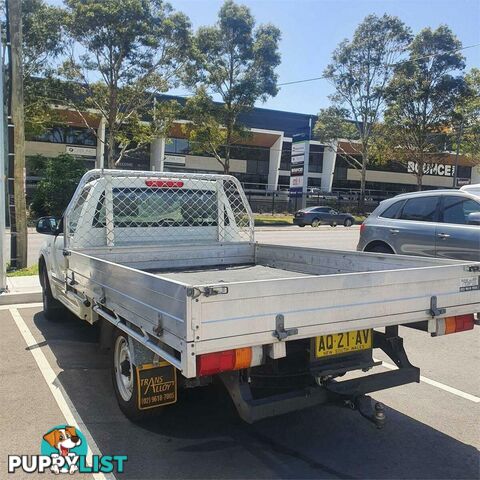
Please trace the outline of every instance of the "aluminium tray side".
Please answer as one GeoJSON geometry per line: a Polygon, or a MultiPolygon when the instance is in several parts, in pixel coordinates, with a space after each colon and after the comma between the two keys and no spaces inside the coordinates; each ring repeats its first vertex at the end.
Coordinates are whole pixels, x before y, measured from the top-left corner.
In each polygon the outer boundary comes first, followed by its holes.
{"type": "Polygon", "coordinates": [[[129,319],[133,319],[136,326],[143,328],[149,333],[161,323],[164,330],[186,341],[191,341],[194,337],[189,325],[187,285],[180,282],[168,279],[95,257],[83,253],[72,251],[68,259],[69,267],[69,273],[75,281],[77,291],[84,294],[98,302],[104,297],[106,307],[117,312],[120,308],[123,312],[130,312],[129,319]]]}
{"type": "MultiPolygon", "coordinates": [[[[480,312],[480,290],[461,291],[463,285],[479,282],[479,273],[467,270],[476,263],[405,257],[400,256],[387,259],[396,269],[345,273],[334,273],[279,280],[251,281],[227,283],[228,293],[211,297],[201,297],[192,307],[196,315],[201,318],[199,335],[204,346],[199,349],[217,348],[214,343],[221,343],[224,348],[232,344],[226,338],[238,338],[270,343],[276,340],[271,336],[276,327],[276,315],[283,314],[285,328],[298,328],[298,334],[288,340],[328,333],[406,323],[430,319],[430,302],[433,295],[437,296],[439,307],[447,307],[447,315],[480,312]],[[399,268],[403,264],[407,268],[399,268]]],[[[334,259],[342,255],[347,263],[361,255],[355,252],[333,252],[309,249],[303,258],[305,265],[299,265],[302,248],[288,249],[285,257],[277,256],[275,266],[284,268],[289,266],[300,271],[321,260],[328,265],[327,258],[334,259]]],[[[385,257],[394,257],[369,253],[367,261],[380,264],[385,257]]],[[[266,259],[257,254],[257,262],[266,259]]]]}

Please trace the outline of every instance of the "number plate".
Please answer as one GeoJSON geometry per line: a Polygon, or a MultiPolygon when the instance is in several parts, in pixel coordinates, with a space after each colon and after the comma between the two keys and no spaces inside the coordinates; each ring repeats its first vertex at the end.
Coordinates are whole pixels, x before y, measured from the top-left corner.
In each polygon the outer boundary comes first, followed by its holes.
{"type": "Polygon", "coordinates": [[[320,358],[373,348],[372,347],[372,330],[370,329],[361,330],[327,335],[316,337],[315,342],[315,357],[320,358]]]}
{"type": "Polygon", "coordinates": [[[177,399],[177,389],[176,368],[166,361],[162,361],[158,364],[143,364],[137,367],[138,408],[142,410],[153,408],[169,404],[175,403],[177,399]]]}

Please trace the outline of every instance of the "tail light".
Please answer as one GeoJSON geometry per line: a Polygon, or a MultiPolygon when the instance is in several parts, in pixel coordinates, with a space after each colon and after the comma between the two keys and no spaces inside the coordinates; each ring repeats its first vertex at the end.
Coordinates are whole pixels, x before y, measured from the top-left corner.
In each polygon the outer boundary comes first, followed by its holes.
{"type": "Polygon", "coordinates": [[[150,187],[165,188],[180,188],[184,186],[184,182],[179,180],[161,179],[146,179],[145,182],[146,186],[150,187]]]}
{"type": "Polygon", "coordinates": [[[360,234],[364,233],[364,232],[366,228],[366,224],[363,222],[360,226],[360,234]]]}
{"type": "Polygon", "coordinates": [[[226,371],[237,370],[247,368],[251,366],[252,358],[252,348],[248,347],[249,348],[243,348],[200,355],[197,358],[197,375],[200,376],[211,375],[226,371]]]}
{"type": "Polygon", "coordinates": [[[456,333],[464,331],[471,330],[474,328],[474,314],[468,314],[464,315],[461,315],[449,317],[442,319],[437,320],[437,328],[435,334],[437,336],[447,334],[456,333]]]}

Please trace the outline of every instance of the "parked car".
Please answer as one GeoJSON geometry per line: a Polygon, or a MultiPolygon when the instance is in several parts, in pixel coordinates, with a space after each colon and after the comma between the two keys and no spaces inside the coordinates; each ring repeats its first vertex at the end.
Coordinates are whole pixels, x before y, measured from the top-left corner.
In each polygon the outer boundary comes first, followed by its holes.
{"type": "Polygon", "coordinates": [[[297,211],[294,216],[293,223],[301,227],[306,225],[310,225],[313,227],[317,227],[322,224],[328,224],[334,227],[338,224],[348,227],[352,226],[355,222],[354,217],[348,213],[341,213],[327,206],[317,206],[315,207],[310,207],[297,211]]]}
{"type": "Polygon", "coordinates": [[[357,250],[362,251],[449,258],[480,261],[480,197],[461,190],[437,190],[404,194],[382,202],[361,226],[357,250]]]}
{"type": "Polygon", "coordinates": [[[460,189],[461,191],[465,191],[471,194],[478,196],[480,196],[480,184],[473,184],[469,185],[466,185],[461,187],[460,189]]]}

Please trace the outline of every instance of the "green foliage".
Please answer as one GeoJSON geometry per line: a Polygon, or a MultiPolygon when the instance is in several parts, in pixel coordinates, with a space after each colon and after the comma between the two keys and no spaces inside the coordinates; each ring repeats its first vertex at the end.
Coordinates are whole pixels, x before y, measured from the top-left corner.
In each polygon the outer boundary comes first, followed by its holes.
{"type": "MultiPolygon", "coordinates": [[[[368,152],[374,137],[375,129],[381,117],[385,101],[386,88],[393,74],[393,65],[401,56],[411,37],[410,30],[396,17],[385,14],[382,16],[370,15],[365,18],[355,31],[352,40],[343,40],[333,53],[331,62],[327,67],[323,75],[334,85],[335,93],[330,97],[334,108],[337,112],[342,111],[346,118],[353,120],[357,130],[357,137],[360,141],[362,162],[361,168],[362,174],[361,191],[365,192],[365,174],[368,161],[368,152]]],[[[359,198],[365,198],[363,192],[359,198]]]]}
{"type": "Polygon", "coordinates": [[[480,69],[474,67],[470,72],[465,75],[466,90],[465,94],[457,104],[455,108],[454,119],[455,130],[452,134],[454,147],[456,149],[458,141],[461,154],[466,154],[474,160],[476,164],[480,164],[480,69]]]}
{"type": "Polygon", "coordinates": [[[35,190],[31,207],[34,214],[38,217],[49,215],[61,216],[69,202],[82,176],[87,170],[84,166],[81,161],[67,154],[64,154],[57,157],[49,158],[38,156],[29,159],[32,165],[32,169],[42,172],[43,177],[38,184],[35,190]]]}
{"type": "Polygon", "coordinates": [[[281,32],[271,24],[255,26],[255,20],[248,7],[237,4],[231,0],[227,0],[220,9],[217,23],[213,26],[200,28],[196,35],[194,45],[194,57],[186,73],[185,82],[196,89],[196,96],[187,102],[187,116],[193,123],[186,128],[191,143],[200,151],[209,152],[221,163],[225,173],[229,173],[230,153],[231,146],[247,135],[246,129],[238,121],[239,115],[253,108],[257,100],[263,101],[277,93],[277,76],[274,69],[281,63],[278,48],[281,32]],[[220,98],[223,103],[217,104],[213,102],[212,95],[220,98]],[[223,147],[221,156],[219,147],[223,147]]]}
{"type": "Polygon", "coordinates": [[[386,150],[395,151],[400,161],[412,160],[418,162],[417,185],[421,189],[423,174],[423,164],[428,163],[429,155],[443,151],[443,145],[437,141],[439,135],[443,135],[453,118],[455,108],[467,91],[463,77],[456,74],[465,68],[464,59],[459,51],[461,43],[447,26],[441,26],[435,30],[426,28],[419,32],[408,47],[409,55],[408,61],[400,63],[388,88],[388,106],[385,116],[385,127],[382,141],[386,150]]]}
{"type": "Polygon", "coordinates": [[[22,0],[23,43],[23,65],[25,106],[25,129],[27,137],[33,135],[37,135],[43,132],[56,121],[59,121],[58,112],[51,108],[52,100],[51,90],[53,81],[52,77],[55,60],[64,53],[66,45],[64,31],[64,14],[61,8],[49,5],[42,0],[22,0]],[[41,82],[38,77],[42,77],[41,82]]]}
{"type": "Polygon", "coordinates": [[[78,55],[72,55],[63,65],[62,73],[66,79],[77,81],[78,98],[84,100],[73,105],[78,111],[87,108],[95,108],[105,120],[108,133],[106,144],[108,151],[108,164],[112,169],[129,149],[140,147],[152,139],[152,135],[160,135],[159,128],[168,125],[157,123],[146,129],[140,124],[140,119],[145,116],[153,118],[153,100],[156,94],[178,85],[180,75],[190,56],[191,38],[190,23],[186,16],[173,10],[169,4],[158,0],[65,0],[68,14],[67,28],[73,42],[81,47],[78,55]]]}

